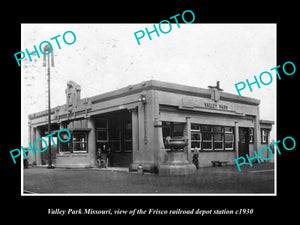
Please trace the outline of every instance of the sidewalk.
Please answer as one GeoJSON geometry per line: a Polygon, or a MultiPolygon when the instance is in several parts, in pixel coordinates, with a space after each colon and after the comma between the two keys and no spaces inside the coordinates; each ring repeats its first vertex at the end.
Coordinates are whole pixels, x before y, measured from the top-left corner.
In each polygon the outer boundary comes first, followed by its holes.
{"type": "Polygon", "coordinates": [[[166,177],[155,175],[157,174],[147,174],[141,175],[137,173],[129,173],[127,168],[107,168],[103,169],[97,168],[68,169],[60,168],[51,169],[43,168],[34,168],[24,169],[24,190],[35,193],[55,193],[59,194],[68,193],[72,194],[77,193],[84,194],[95,193],[99,194],[112,193],[126,194],[127,193],[188,193],[201,194],[210,193],[268,193],[272,194],[274,191],[274,163],[266,163],[264,164],[256,164],[252,167],[244,165],[242,172],[238,172],[236,166],[214,167],[200,168],[195,175],[166,177]]]}

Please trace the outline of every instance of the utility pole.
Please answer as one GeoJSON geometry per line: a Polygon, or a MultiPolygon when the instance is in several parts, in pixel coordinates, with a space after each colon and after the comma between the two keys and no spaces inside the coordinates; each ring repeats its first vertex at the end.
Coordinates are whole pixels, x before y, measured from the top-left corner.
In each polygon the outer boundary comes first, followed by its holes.
{"type": "Polygon", "coordinates": [[[47,63],[48,64],[47,73],[48,92],[48,136],[49,134],[48,141],[48,149],[49,153],[48,166],[47,168],[49,169],[53,169],[55,167],[52,165],[51,148],[51,135],[50,137],[51,131],[51,114],[50,95],[50,56],[51,58],[51,66],[54,67],[54,61],[53,48],[48,45],[47,44],[44,48],[44,52],[49,54],[44,54],[44,58],[43,65],[45,68],[47,63]],[[51,57],[50,55],[51,52],[51,57]],[[46,59],[47,57],[47,61],[46,59]]]}

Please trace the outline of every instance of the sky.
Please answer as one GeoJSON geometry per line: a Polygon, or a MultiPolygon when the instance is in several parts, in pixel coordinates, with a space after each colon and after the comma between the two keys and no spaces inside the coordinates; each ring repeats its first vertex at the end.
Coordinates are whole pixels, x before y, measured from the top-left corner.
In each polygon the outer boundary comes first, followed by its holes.
{"type": "MultiPolygon", "coordinates": [[[[261,85],[260,89],[253,85],[253,93],[247,88],[241,92],[242,96],[254,98],[261,100],[260,109],[260,119],[275,120],[276,116],[276,78],[275,71],[269,70],[276,66],[276,24],[203,24],[199,23],[185,24],[181,21],[179,29],[173,22],[171,31],[166,34],[159,32],[159,38],[155,32],[151,34],[152,40],[146,36],[140,40],[139,46],[133,33],[146,28],[151,31],[153,24],[64,24],[21,24],[21,52],[26,49],[30,52],[34,51],[34,45],[38,48],[41,42],[50,41],[53,46],[55,67],[51,69],[51,107],[66,104],[65,91],[67,81],[72,80],[81,85],[81,98],[85,98],[117,89],[151,79],[205,88],[210,85],[215,85],[219,80],[221,88],[228,93],[237,94],[234,84],[245,80],[254,81],[254,75],[258,77],[264,71],[270,72],[273,76],[273,82],[268,86],[261,85]],[[65,44],[61,36],[67,31],[72,31],[76,36],[75,44],[69,45],[65,44]],[[58,38],[61,48],[60,50],[55,41],[49,39],[58,35],[62,35],[58,38]]],[[[43,54],[39,59],[36,54],[31,56],[33,61],[29,60],[27,56],[21,61],[22,91],[22,146],[28,146],[28,114],[46,110],[46,70],[43,66],[43,54]]],[[[74,38],[69,34],[65,36],[67,41],[71,42],[74,38]]],[[[270,138],[275,140],[274,125],[270,138]]],[[[162,29],[168,31],[168,27],[162,29]]]]}

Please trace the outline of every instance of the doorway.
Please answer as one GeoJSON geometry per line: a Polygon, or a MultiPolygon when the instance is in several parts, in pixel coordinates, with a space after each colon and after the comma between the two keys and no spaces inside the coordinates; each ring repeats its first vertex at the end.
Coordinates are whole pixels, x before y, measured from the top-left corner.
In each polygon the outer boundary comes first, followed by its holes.
{"type": "Polygon", "coordinates": [[[250,155],[249,154],[249,128],[239,127],[239,141],[238,145],[239,149],[239,157],[246,157],[246,154],[250,155]]]}
{"type": "Polygon", "coordinates": [[[127,110],[123,110],[121,111],[108,113],[100,116],[100,115],[95,118],[96,132],[96,148],[101,150],[106,149],[111,149],[108,157],[108,167],[127,167],[131,164],[133,159],[132,152],[132,128],[131,113],[127,110]]]}

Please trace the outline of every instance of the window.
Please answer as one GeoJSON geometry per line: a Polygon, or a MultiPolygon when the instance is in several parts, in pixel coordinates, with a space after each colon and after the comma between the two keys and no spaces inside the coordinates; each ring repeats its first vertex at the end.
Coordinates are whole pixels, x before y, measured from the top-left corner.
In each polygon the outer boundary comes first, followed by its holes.
{"type": "Polygon", "coordinates": [[[249,128],[249,143],[254,143],[254,129],[253,128],[249,128]]]}
{"type": "Polygon", "coordinates": [[[106,118],[98,118],[94,121],[96,121],[96,148],[102,150],[110,148],[112,154],[117,153],[131,153],[133,149],[132,142],[132,123],[130,114],[122,115],[124,114],[114,114],[106,118]]]}
{"type": "Polygon", "coordinates": [[[183,123],[173,123],[173,132],[172,137],[174,137],[183,136],[183,133],[185,124],[183,123]]]}
{"type": "Polygon", "coordinates": [[[163,121],[162,124],[163,138],[166,138],[168,136],[172,137],[185,136],[183,135],[185,124],[186,123],[181,123],[171,122],[163,121]]]}
{"type": "Polygon", "coordinates": [[[268,143],[268,139],[269,131],[268,129],[261,129],[261,143],[268,143]]]}
{"type": "Polygon", "coordinates": [[[87,133],[85,132],[74,132],[73,135],[73,152],[87,152],[87,133]]]}
{"type": "Polygon", "coordinates": [[[201,149],[201,134],[199,133],[193,133],[192,131],[191,142],[191,147],[194,151],[195,148],[201,149]]]}
{"type": "Polygon", "coordinates": [[[203,150],[212,150],[213,148],[213,138],[212,127],[210,126],[204,125],[200,128],[202,128],[202,142],[203,140],[202,144],[203,150]]]}
{"type": "Polygon", "coordinates": [[[163,120],[162,125],[163,141],[165,144],[165,140],[167,136],[170,136],[171,138],[176,137],[185,136],[183,135],[184,133],[185,123],[174,122],[164,121],[163,120]]]}
{"type": "Polygon", "coordinates": [[[194,150],[195,148],[200,149],[201,149],[201,140],[200,125],[195,124],[191,124],[191,149],[194,150]]]}
{"type": "Polygon", "coordinates": [[[108,120],[106,119],[97,119],[96,122],[96,139],[97,149],[100,148],[102,149],[105,144],[106,148],[108,147],[109,136],[108,129],[108,120]]]}
{"type": "Polygon", "coordinates": [[[220,127],[214,127],[214,149],[217,150],[223,150],[224,148],[224,134],[222,132],[222,128],[220,127]]]}
{"type": "Polygon", "coordinates": [[[225,143],[225,150],[234,150],[234,134],[233,129],[234,131],[233,127],[224,127],[224,131],[225,143]]]}
{"type": "Polygon", "coordinates": [[[205,132],[212,132],[212,127],[207,125],[202,125],[202,131],[205,132]]]}
{"type": "MultiPolygon", "coordinates": [[[[104,122],[102,128],[99,129],[104,132],[105,131],[109,137],[107,137],[107,142],[109,138],[109,147],[111,148],[112,152],[121,152],[122,147],[121,144],[121,120],[120,116],[114,116],[116,117],[112,117],[109,121],[109,123],[108,127],[107,127],[105,123],[104,122]],[[108,128],[109,127],[109,130],[105,129],[108,128]]],[[[101,140],[105,140],[103,141],[106,142],[105,139],[99,139],[99,143],[101,143],[101,140]]]]}
{"type": "Polygon", "coordinates": [[[163,136],[164,138],[168,136],[171,136],[171,127],[169,126],[166,126],[162,127],[163,136]]]}
{"type": "Polygon", "coordinates": [[[108,134],[107,130],[97,130],[97,140],[102,141],[107,141],[108,139],[108,134]]]}
{"type": "MultiPolygon", "coordinates": [[[[57,142],[59,143],[59,153],[70,153],[72,149],[72,132],[71,135],[70,141],[66,142],[60,142],[62,141],[57,142]]],[[[63,132],[60,133],[60,137],[62,140],[66,140],[70,137],[66,138],[64,137],[68,136],[68,133],[63,131],[63,132]]]]}
{"type": "Polygon", "coordinates": [[[131,121],[125,121],[125,152],[132,152],[132,126],[131,121]]]}
{"type": "Polygon", "coordinates": [[[233,127],[224,127],[224,133],[233,133],[233,127]]]}
{"type": "Polygon", "coordinates": [[[110,145],[114,152],[121,152],[121,131],[118,129],[110,129],[110,134],[109,132],[110,140],[110,145]]]}
{"type": "Polygon", "coordinates": [[[200,125],[196,124],[191,124],[191,130],[194,131],[199,131],[200,133],[200,125]]]}
{"type": "Polygon", "coordinates": [[[87,132],[81,132],[83,131],[77,132],[79,131],[74,131],[72,132],[71,133],[71,137],[69,142],[59,142],[59,152],[62,153],[78,153],[87,152],[88,150],[87,142],[88,144],[87,137],[87,132]]]}
{"type": "Polygon", "coordinates": [[[201,150],[207,151],[212,150],[220,150],[218,151],[227,150],[234,150],[234,127],[215,126],[207,125],[193,124],[192,122],[191,127],[191,150],[195,150],[193,149],[198,148],[201,150]]]}

